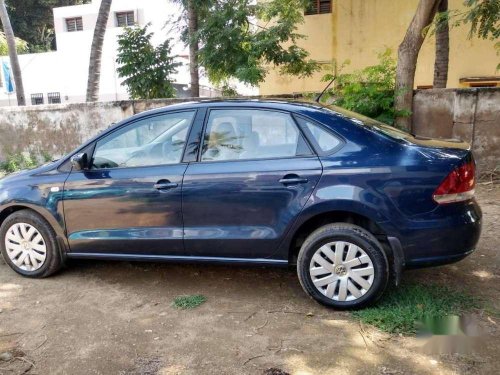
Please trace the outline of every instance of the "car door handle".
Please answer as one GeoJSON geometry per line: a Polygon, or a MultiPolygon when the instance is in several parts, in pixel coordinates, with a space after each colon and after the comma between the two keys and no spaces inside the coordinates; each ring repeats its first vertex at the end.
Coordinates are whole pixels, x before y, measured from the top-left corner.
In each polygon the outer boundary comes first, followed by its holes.
{"type": "Polygon", "coordinates": [[[307,183],[309,179],[305,178],[296,177],[292,178],[285,178],[287,177],[280,179],[279,182],[285,185],[298,184],[307,183]]]}
{"type": "Polygon", "coordinates": [[[179,185],[177,183],[173,183],[168,181],[159,181],[158,183],[154,184],[154,188],[158,190],[163,191],[175,188],[179,185]]]}

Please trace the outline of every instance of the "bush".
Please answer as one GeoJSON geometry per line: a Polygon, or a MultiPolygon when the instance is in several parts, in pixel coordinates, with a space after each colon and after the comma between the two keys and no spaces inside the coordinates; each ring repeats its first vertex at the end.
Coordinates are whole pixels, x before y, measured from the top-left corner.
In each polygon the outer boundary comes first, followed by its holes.
{"type": "MultiPolygon", "coordinates": [[[[378,120],[390,124],[394,123],[395,112],[394,108],[395,86],[396,62],[392,55],[392,51],[388,49],[378,55],[379,63],[353,72],[354,73],[327,74],[321,79],[326,82],[336,78],[335,87],[331,89],[323,96],[323,100],[333,99],[333,104],[378,120]]],[[[342,67],[350,63],[347,61],[342,67]]]]}
{"type": "Polygon", "coordinates": [[[30,169],[34,168],[40,164],[39,161],[40,158],[44,162],[48,162],[53,159],[51,155],[46,151],[42,151],[39,159],[33,154],[21,153],[15,153],[9,154],[4,162],[0,164],[0,172],[11,173],[19,171],[25,169],[30,169]]]}

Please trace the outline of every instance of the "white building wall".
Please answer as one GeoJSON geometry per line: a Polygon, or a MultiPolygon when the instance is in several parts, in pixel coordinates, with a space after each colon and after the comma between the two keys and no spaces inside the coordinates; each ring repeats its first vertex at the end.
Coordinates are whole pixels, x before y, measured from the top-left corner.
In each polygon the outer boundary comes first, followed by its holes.
{"type": "MultiPolygon", "coordinates": [[[[54,8],[54,22],[56,37],[57,51],[44,53],[19,55],[27,104],[31,103],[31,94],[42,93],[47,104],[47,92],[60,92],[62,103],[77,102],[85,102],[90,51],[94,28],[101,0],[94,0],[91,4],[54,8]],[[82,17],[84,30],[71,32],[66,31],[66,18],[82,17]]],[[[141,27],[150,22],[149,31],[154,32],[153,44],[157,45],[169,37],[173,39],[174,47],[173,54],[184,56],[178,60],[183,63],[173,78],[176,83],[187,85],[189,82],[188,51],[170,27],[165,27],[166,23],[178,17],[180,11],[177,5],[168,0],[113,0],[103,47],[100,84],[99,101],[125,100],[129,98],[125,86],[122,86],[116,72],[117,38],[124,30],[116,25],[116,12],[134,11],[136,21],[141,27]]],[[[7,95],[4,88],[0,88],[0,106],[17,105],[15,93],[7,95]]],[[[201,77],[201,85],[211,87],[206,77],[201,77]]],[[[0,57],[1,61],[9,61],[8,56],[0,57]]],[[[208,96],[212,90],[201,90],[208,96]]]]}

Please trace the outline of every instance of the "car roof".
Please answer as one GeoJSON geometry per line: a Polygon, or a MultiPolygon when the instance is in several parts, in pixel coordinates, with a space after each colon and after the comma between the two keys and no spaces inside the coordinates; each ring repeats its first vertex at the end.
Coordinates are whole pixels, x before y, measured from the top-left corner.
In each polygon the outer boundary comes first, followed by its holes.
{"type": "MultiPolygon", "coordinates": [[[[162,113],[169,111],[194,109],[199,108],[235,107],[261,108],[265,108],[290,111],[292,112],[308,110],[313,111],[324,111],[323,107],[317,103],[311,101],[281,98],[271,99],[211,99],[182,102],[142,112],[132,117],[136,119],[162,113]]],[[[130,120],[131,118],[126,119],[130,120]]]]}

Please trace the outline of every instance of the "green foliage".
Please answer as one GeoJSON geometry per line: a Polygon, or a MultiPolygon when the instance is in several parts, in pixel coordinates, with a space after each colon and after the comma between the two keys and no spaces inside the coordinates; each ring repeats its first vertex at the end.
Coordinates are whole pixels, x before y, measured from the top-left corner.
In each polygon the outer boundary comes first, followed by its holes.
{"type": "MultiPolygon", "coordinates": [[[[4,33],[0,31],[0,56],[3,56],[8,55],[8,47],[5,35],[4,33]]],[[[27,43],[23,40],[16,37],[16,49],[18,54],[22,53],[27,52],[27,43]]]]}
{"type": "Polygon", "coordinates": [[[228,83],[229,82],[224,82],[220,87],[222,97],[235,97],[239,96],[239,93],[238,93],[236,88],[228,83]]]}
{"type": "Polygon", "coordinates": [[[118,56],[116,62],[121,65],[117,70],[119,77],[125,78],[124,83],[131,98],[138,99],[171,98],[175,96],[175,91],[170,78],[171,74],[175,73],[179,63],[174,62],[174,57],[171,56],[171,49],[170,40],[167,40],[155,48],[151,43],[152,33],[147,32],[148,24],[144,27],[138,27],[126,28],[123,34],[118,37],[118,56]]]}
{"type": "Polygon", "coordinates": [[[32,153],[12,153],[8,154],[6,160],[2,163],[0,163],[0,174],[5,173],[11,173],[26,169],[31,169],[36,167],[40,164],[39,161],[45,162],[46,163],[52,161],[53,157],[46,151],[42,151],[38,154],[32,153]]]}
{"type": "MultiPolygon", "coordinates": [[[[393,123],[395,115],[394,105],[395,87],[396,62],[392,55],[392,51],[389,49],[378,55],[379,63],[350,73],[330,74],[326,74],[322,80],[328,82],[336,77],[335,87],[327,92],[321,99],[326,100],[333,99],[334,104],[353,111],[389,124],[393,123]]],[[[340,72],[349,62],[346,62],[339,68],[340,72]]]]}
{"type": "Polygon", "coordinates": [[[37,166],[37,162],[36,157],[22,153],[18,153],[14,154],[9,154],[5,162],[0,165],[0,170],[1,170],[7,173],[12,173],[20,170],[33,168],[37,166]]]}
{"type": "Polygon", "coordinates": [[[431,318],[437,318],[452,315],[459,315],[473,308],[478,307],[478,302],[470,296],[458,291],[434,284],[425,285],[421,284],[404,284],[399,287],[388,291],[376,305],[365,309],[353,312],[353,316],[364,323],[372,325],[386,332],[392,333],[413,334],[417,331],[418,322],[431,318]]]}
{"type": "Polygon", "coordinates": [[[465,23],[470,23],[470,29],[469,38],[470,38],[477,34],[478,38],[494,40],[500,38],[500,0],[466,0],[465,5],[469,8],[463,19],[465,23]]]}
{"type": "Polygon", "coordinates": [[[192,309],[202,304],[207,300],[205,296],[201,295],[181,295],[183,296],[178,296],[174,299],[173,304],[174,307],[180,309],[192,309]]]}
{"type": "Polygon", "coordinates": [[[41,52],[55,49],[53,15],[53,8],[56,7],[81,4],[90,2],[90,0],[6,0],[7,9],[14,32],[16,36],[26,41],[28,45],[28,52],[41,52]]]}
{"type": "MultiPolygon", "coordinates": [[[[446,12],[438,13],[435,18],[433,24],[429,26],[433,34],[443,23],[448,23],[450,27],[457,27],[463,25],[470,25],[468,36],[469,39],[476,37],[483,39],[488,39],[496,42],[494,47],[499,55],[500,53],[500,43],[498,40],[500,37],[500,0],[463,0],[466,7],[465,11],[461,11],[456,9],[451,9],[446,12]]],[[[496,70],[500,70],[500,65],[499,63],[496,70]]]]}
{"type": "MultiPolygon", "coordinates": [[[[256,2],[252,0],[208,0],[194,2],[198,15],[198,32],[193,35],[188,35],[186,26],[183,33],[185,42],[188,43],[194,39],[201,47],[199,51],[199,64],[204,67],[211,81],[217,84],[224,82],[231,78],[235,78],[250,85],[256,85],[265,80],[269,67],[279,68],[280,73],[304,77],[310,76],[314,72],[320,68],[316,61],[308,59],[309,53],[304,49],[296,45],[297,41],[306,37],[296,33],[297,25],[303,22],[303,14],[308,1],[304,0],[280,0],[260,1],[256,2]],[[259,25],[255,23],[258,18],[259,25]]],[[[186,0],[179,1],[186,9],[186,0]]]]}

